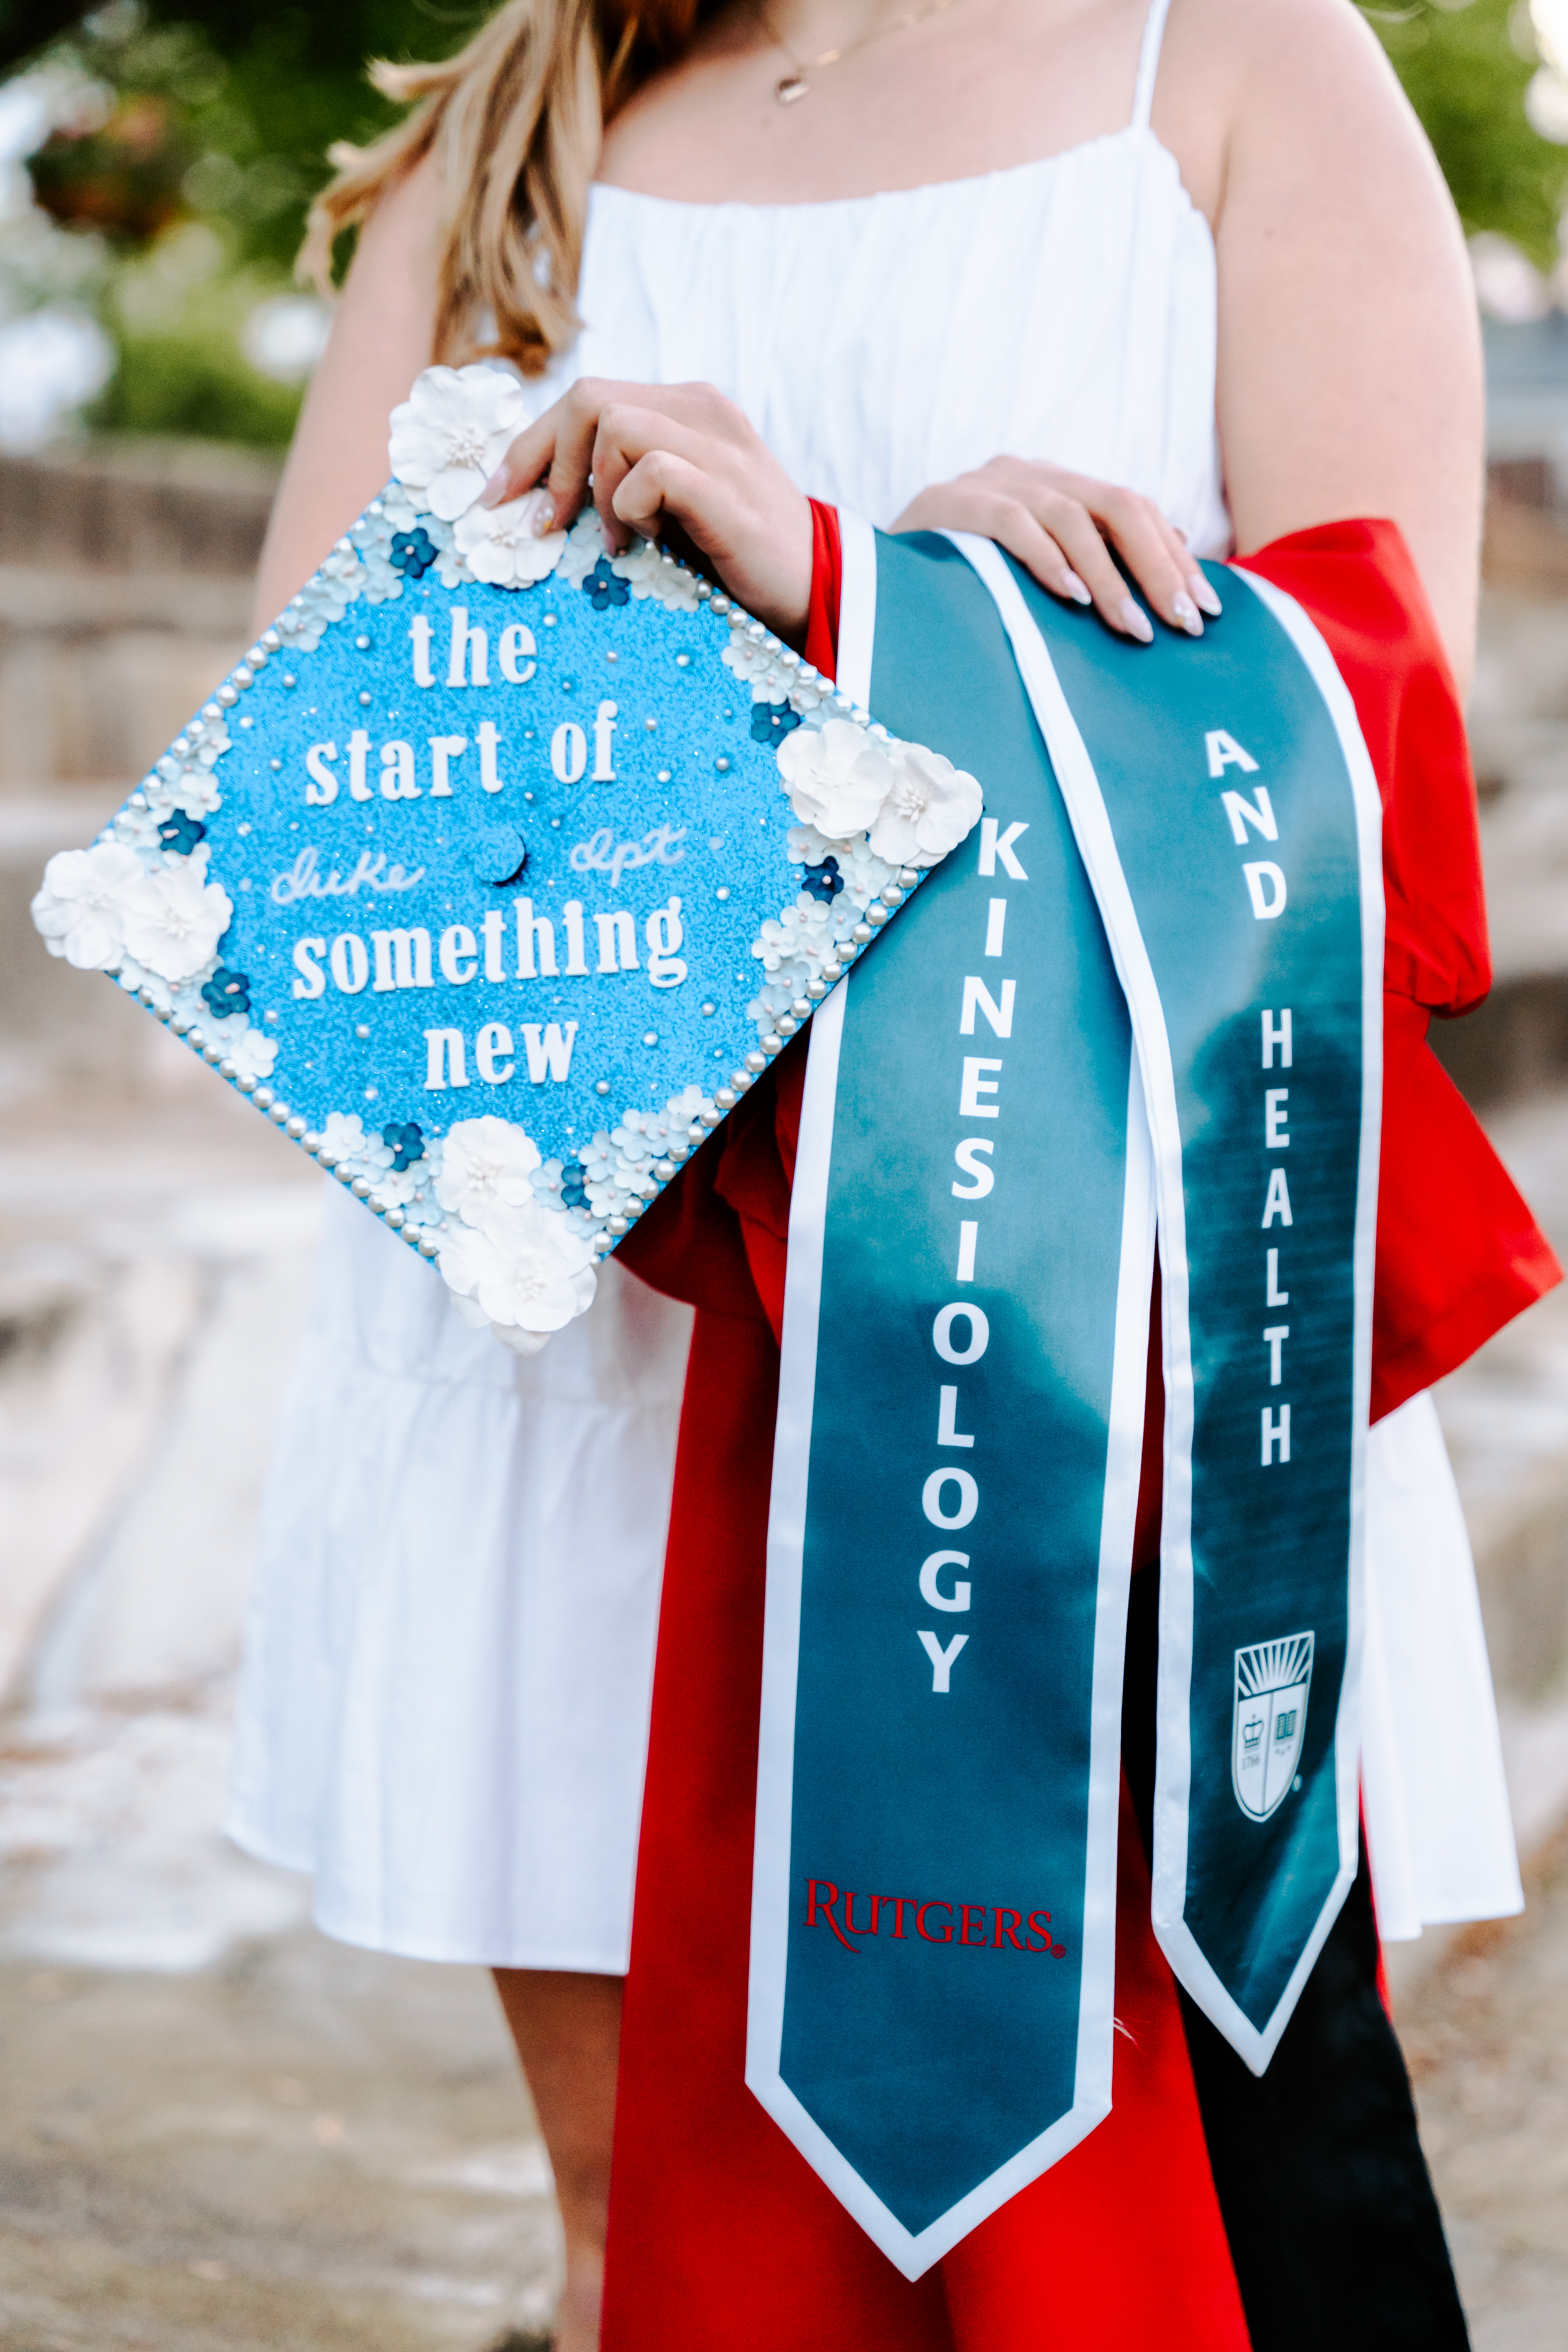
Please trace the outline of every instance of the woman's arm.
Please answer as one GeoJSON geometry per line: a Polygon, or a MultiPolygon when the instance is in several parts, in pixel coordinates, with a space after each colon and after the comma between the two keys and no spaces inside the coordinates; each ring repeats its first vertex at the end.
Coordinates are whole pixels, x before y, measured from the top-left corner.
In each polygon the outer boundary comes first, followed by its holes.
{"type": "Polygon", "coordinates": [[[271,517],[258,578],[254,627],[268,625],[387,479],[387,417],[433,357],[438,249],[438,193],[434,171],[423,164],[384,198],[363,230],[325,352],[312,379],[271,517]]]}
{"type": "Polygon", "coordinates": [[[1425,585],[1461,694],[1468,688],[1473,656],[1484,454],[1483,393],[1476,304],[1459,226],[1428,145],[1375,39],[1347,0],[1181,0],[1173,16],[1169,80],[1163,72],[1154,128],[1205,101],[1223,103],[1226,116],[1216,212],[1220,297],[1218,408],[1227,493],[1241,553],[1311,524],[1357,516],[1390,517],[1401,527],[1425,585]],[[1223,87],[1215,89],[1215,60],[1228,61],[1223,87]]]}

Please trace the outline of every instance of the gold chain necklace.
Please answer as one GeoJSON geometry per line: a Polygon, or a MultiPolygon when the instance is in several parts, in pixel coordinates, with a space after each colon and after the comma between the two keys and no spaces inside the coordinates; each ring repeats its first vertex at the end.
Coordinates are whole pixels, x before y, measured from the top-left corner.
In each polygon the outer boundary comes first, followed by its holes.
{"type": "Polygon", "coordinates": [[[811,72],[843,60],[868,45],[942,13],[953,0],[931,0],[928,5],[909,10],[892,21],[875,27],[842,47],[830,48],[806,60],[798,58],[775,28],[762,0],[753,0],[754,13],[768,38],[789,60],[791,71],[777,81],[773,92],[778,104],[791,106],[809,93],[811,72]]]}

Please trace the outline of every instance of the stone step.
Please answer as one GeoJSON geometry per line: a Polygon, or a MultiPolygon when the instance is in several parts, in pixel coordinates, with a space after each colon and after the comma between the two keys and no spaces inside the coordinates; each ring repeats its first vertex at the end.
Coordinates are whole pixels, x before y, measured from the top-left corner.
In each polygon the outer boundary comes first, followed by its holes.
{"type": "Polygon", "coordinates": [[[0,563],[134,574],[247,575],[255,571],[281,465],[274,456],[217,444],[115,437],[68,443],[32,456],[0,457],[0,563]]]}

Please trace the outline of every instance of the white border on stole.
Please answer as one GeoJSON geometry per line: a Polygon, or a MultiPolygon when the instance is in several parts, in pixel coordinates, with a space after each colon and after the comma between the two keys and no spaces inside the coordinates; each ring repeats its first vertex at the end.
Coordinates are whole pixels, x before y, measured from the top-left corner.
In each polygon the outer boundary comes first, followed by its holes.
{"type": "MultiPolygon", "coordinates": [[[[746,2061],[746,2084],[818,2176],[903,2275],[917,2280],[973,2229],[1082,2141],[1111,2112],[1117,1844],[1123,1653],[1141,1455],[1155,1229],[1153,1161],[1135,1054],[1130,1067],[1127,1160],[1094,1655],[1081,1992],[1072,2107],[922,2231],[910,2232],[849,2163],[781,2078],[781,2054],[790,1912],[792,1795],[802,1575],[826,1204],[840,1045],[852,973],[814,1015],[792,1197],[769,1535],[746,2061]]],[[[864,707],[869,692],[876,595],[876,536],[865,521],[840,509],[843,579],[837,675],[840,688],[864,707]]]]}
{"type": "Polygon", "coordinates": [[[1189,1717],[1192,1653],[1191,1461],[1194,1410],[1180,1129],[1171,1050],[1159,997],[1093,766],[1041,635],[1006,564],[990,541],[949,533],[992,593],[1007,631],[1062,789],[1128,1003],[1153,1141],[1160,1230],[1166,1404],[1152,1911],[1155,1934],[1180,1982],[1257,2075],[1264,2073],[1357,1871],[1359,1850],[1360,1674],[1364,1617],[1364,1492],[1382,1078],[1383,895],[1380,794],[1350,695],[1318,630],[1293,598],[1247,572],[1236,572],[1288,633],[1323,698],[1350,774],[1356,823],[1363,930],[1363,1097],[1353,1265],[1354,1309],[1347,1654],[1334,1740],[1340,1866],[1321,1916],[1265,2028],[1255,2028],[1218,1978],[1184,1919],[1191,1769],[1189,1717]]]}

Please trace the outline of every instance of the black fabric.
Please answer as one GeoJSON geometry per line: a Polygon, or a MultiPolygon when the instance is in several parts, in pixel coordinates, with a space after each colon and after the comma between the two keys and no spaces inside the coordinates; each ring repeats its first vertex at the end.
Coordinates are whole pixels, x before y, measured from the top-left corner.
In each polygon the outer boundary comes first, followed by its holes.
{"type": "MultiPolygon", "coordinates": [[[[1255,2352],[1468,2352],[1469,2340],[1434,2192],[1421,2149],[1408,2076],[1377,1986],[1378,1948],[1363,1842],[1360,1871],[1265,2076],[1257,2079],[1184,1992],[1182,2010],[1212,2169],[1255,2352]]],[[[1152,1847],[1159,1573],[1152,1567],[1133,1577],[1123,1710],[1123,1762],[1146,1850],[1152,1847]]]]}

